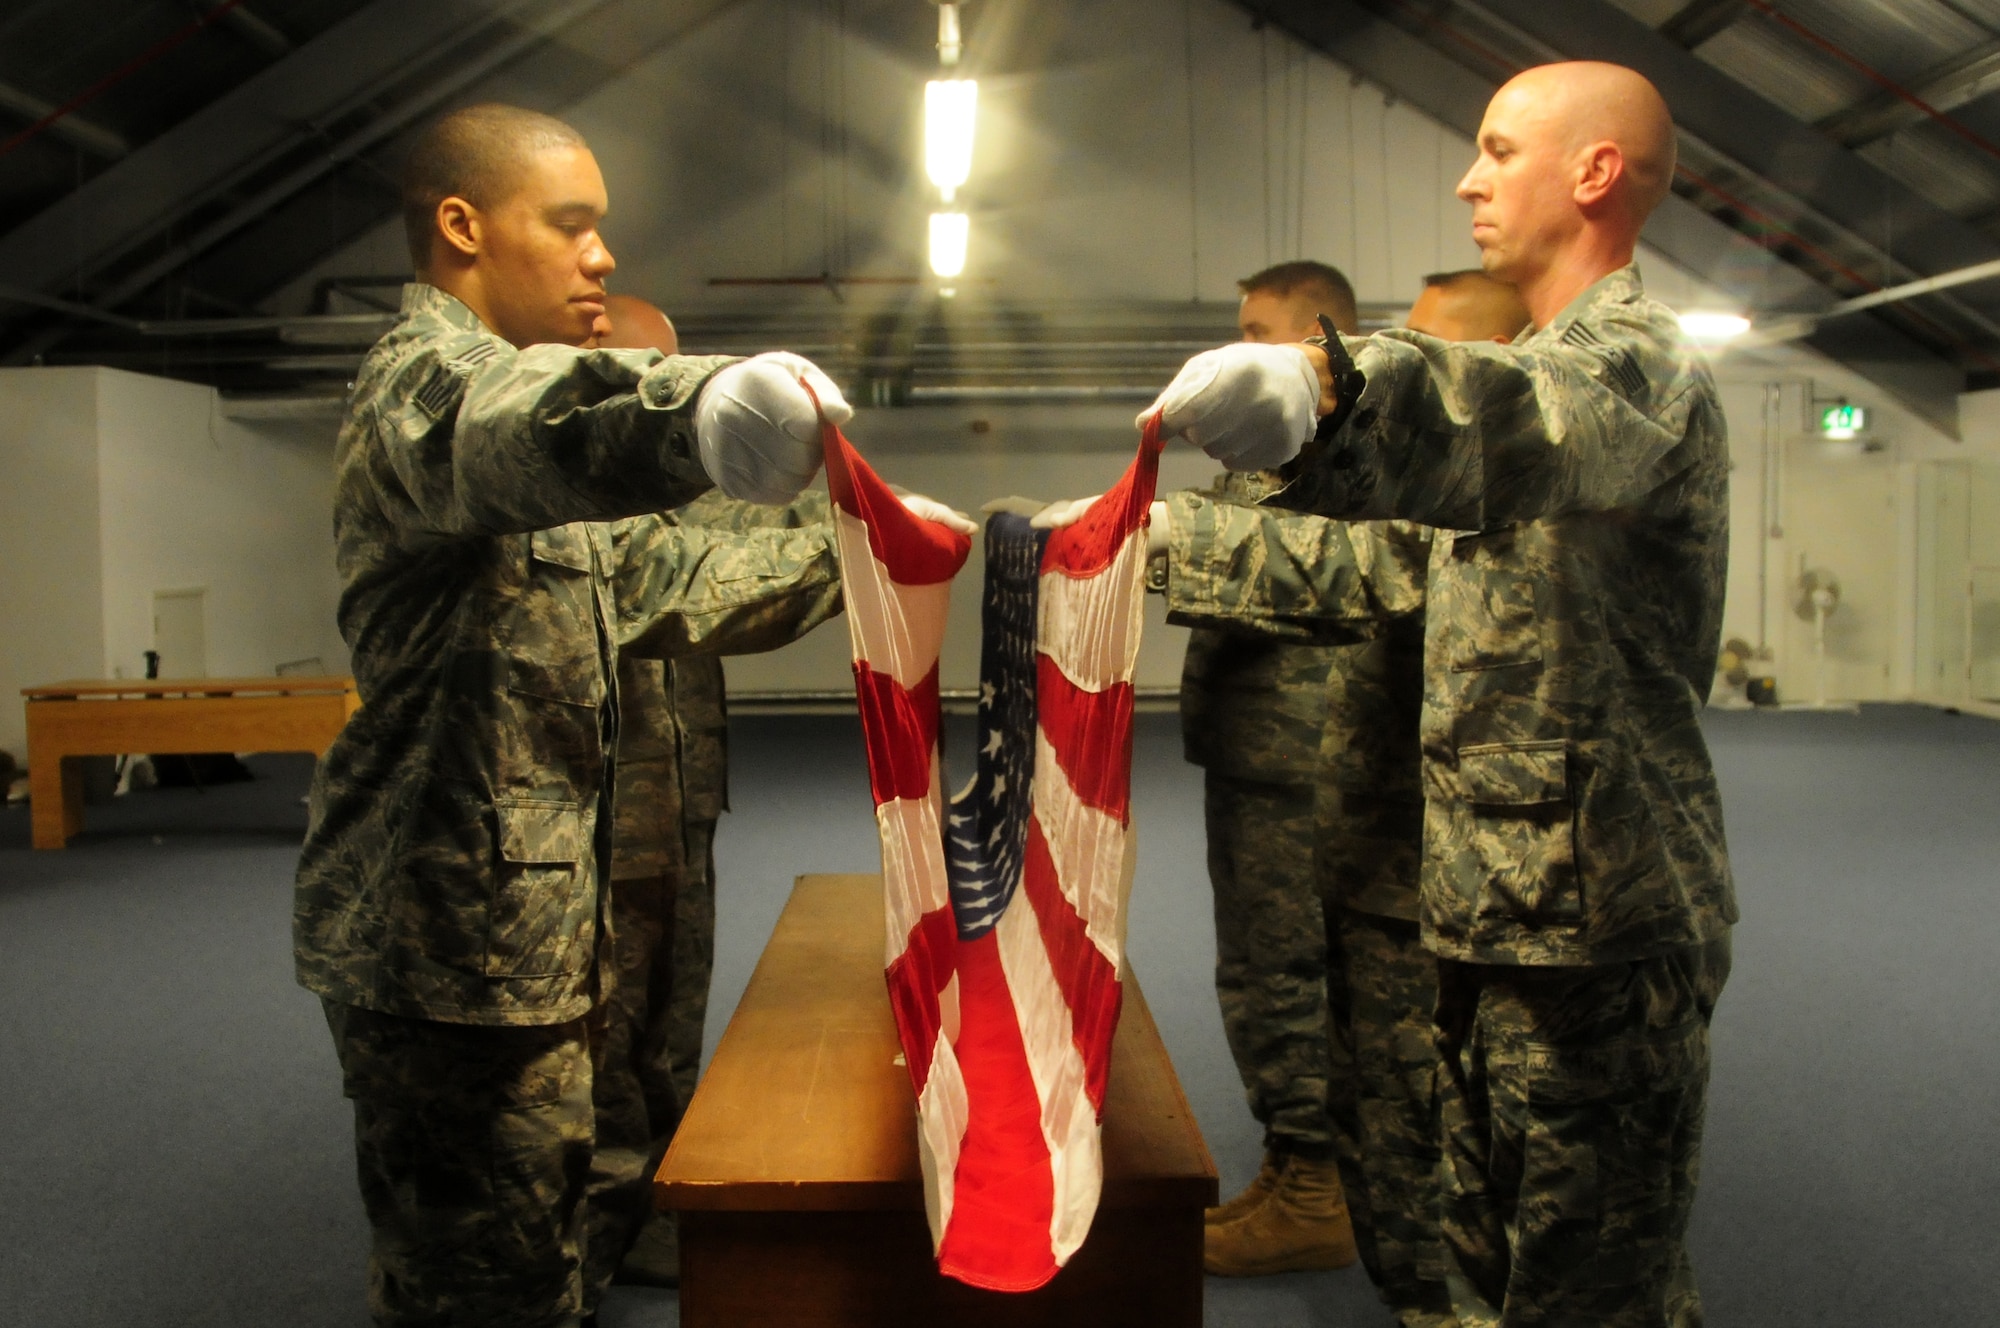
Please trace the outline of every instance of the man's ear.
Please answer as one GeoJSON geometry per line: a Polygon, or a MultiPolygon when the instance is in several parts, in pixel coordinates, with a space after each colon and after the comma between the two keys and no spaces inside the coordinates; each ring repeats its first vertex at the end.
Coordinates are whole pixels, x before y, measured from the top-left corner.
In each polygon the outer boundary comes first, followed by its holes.
{"type": "Polygon", "coordinates": [[[1605,140],[1590,145],[1581,152],[1573,195],[1577,204],[1587,210],[1600,206],[1608,200],[1624,176],[1625,168],[1621,149],[1614,141],[1605,140]]]}
{"type": "Polygon", "coordinates": [[[475,258],[483,245],[483,224],[478,209],[463,198],[452,196],[444,198],[438,205],[435,214],[437,230],[446,244],[458,255],[468,259],[475,258]]]}

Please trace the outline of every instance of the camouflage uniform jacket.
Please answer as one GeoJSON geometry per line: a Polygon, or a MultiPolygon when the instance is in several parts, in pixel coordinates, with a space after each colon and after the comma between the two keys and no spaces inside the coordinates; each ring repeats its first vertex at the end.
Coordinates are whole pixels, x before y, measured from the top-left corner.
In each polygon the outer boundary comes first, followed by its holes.
{"type": "Polygon", "coordinates": [[[1331,897],[1349,910],[1416,921],[1422,809],[1418,737],[1421,704],[1425,585],[1432,531],[1409,522],[1348,523],[1273,509],[1217,502],[1197,492],[1169,495],[1168,611],[1170,620],[1193,626],[1212,624],[1277,640],[1328,642],[1316,751],[1318,858],[1331,897]],[[1302,585],[1314,588],[1309,604],[1301,594],[1302,585]]]}
{"type": "MultiPolygon", "coordinates": [[[[717,821],[727,806],[727,734],[725,680],[721,658],[707,654],[662,661],[627,652],[621,653],[618,665],[619,735],[616,768],[612,879],[634,879],[675,874],[686,869],[683,821],[717,821]]],[[[788,507],[769,507],[729,500],[714,491],[660,518],[668,523],[709,531],[732,531],[757,540],[760,529],[781,544],[787,531],[830,521],[830,507],[823,492],[810,491],[788,507]]],[[[782,599],[764,634],[741,631],[734,653],[750,653],[785,646],[823,619],[783,611],[791,607],[782,599]]],[[[612,523],[614,549],[622,550],[626,531],[641,522],[612,523]]]]}
{"type": "Polygon", "coordinates": [[[301,984],[331,1001],[420,1018],[479,1024],[550,1024],[580,1017],[596,998],[596,952],[605,939],[600,877],[609,860],[608,758],[618,735],[612,667],[619,648],[661,655],[726,649],[747,618],[761,632],[783,585],[808,615],[839,594],[831,537],[805,530],[750,557],[737,540],[640,520],[617,557],[603,521],[683,504],[710,485],[692,449],[693,403],[701,384],[727,361],[545,346],[516,351],[443,291],[416,284],[405,289],[402,319],[367,355],[337,440],[334,517],[342,635],[350,647],[362,706],[318,766],[295,894],[294,955],[301,984]]]}
{"type": "Polygon", "coordinates": [[[1369,381],[1352,418],[1330,445],[1309,447],[1273,504],[1345,519],[1404,518],[1459,532],[1437,536],[1429,573],[1421,743],[1426,811],[1422,897],[1425,942],[1445,958],[1504,964],[1585,965],[1639,958],[1715,939],[1737,917],[1716,781],[1698,721],[1717,658],[1727,559],[1728,455],[1724,421],[1706,364],[1684,339],[1673,312],[1646,297],[1635,268],[1623,268],[1584,291],[1548,325],[1511,346],[1449,343],[1401,330],[1349,343],[1369,381]]]}
{"type": "MultiPolygon", "coordinates": [[[[1325,645],[1238,631],[1226,623],[1192,624],[1182,675],[1180,706],[1186,760],[1218,774],[1274,784],[1309,786],[1313,782],[1329,658],[1325,645]]],[[[1275,476],[1224,473],[1202,497],[1212,506],[1236,506],[1254,503],[1276,488],[1275,476]]]]}

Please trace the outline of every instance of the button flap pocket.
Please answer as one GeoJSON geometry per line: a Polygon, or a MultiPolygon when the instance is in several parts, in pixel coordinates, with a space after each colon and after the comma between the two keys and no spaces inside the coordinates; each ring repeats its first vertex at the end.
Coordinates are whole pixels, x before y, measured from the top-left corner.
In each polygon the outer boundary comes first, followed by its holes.
{"type": "Polygon", "coordinates": [[[518,863],[577,863],[582,860],[584,844],[581,812],[576,804],[551,801],[517,800],[495,800],[500,836],[499,849],[502,859],[518,863]]]}
{"type": "Polygon", "coordinates": [[[1468,802],[1478,806],[1524,807],[1568,803],[1569,795],[1565,744],[1561,740],[1520,744],[1494,744],[1460,749],[1458,756],[1461,779],[1468,802]]]}
{"type": "Polygon", "coordinates": [[[531,539],[531,553],[536,560],[578,571],[590,571],[592,566],[587,536],[571,527],[563,526],[533,532],[531,539]]]}

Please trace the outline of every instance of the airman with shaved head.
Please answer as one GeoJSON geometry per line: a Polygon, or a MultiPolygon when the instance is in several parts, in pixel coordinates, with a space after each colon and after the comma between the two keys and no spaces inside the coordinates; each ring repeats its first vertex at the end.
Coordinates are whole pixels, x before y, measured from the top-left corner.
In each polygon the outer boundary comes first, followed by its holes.
{"type": "MultiPolygon", "coordinates": [[[[1669,310],[1646,296],[1633,260],[1640,229],[1673,178],[1674,126],[1659,92],[1631,69],[1582,62],[1530,69],[1495,94],[1479,132],[1477,159],[1460,183],[1486,273],[1517,288],[1532,323],[1513,343],[1449,342],[1403,330],[1288,347],[1230,347],[1197,356],[1155,404],[1168,433],[1187,437],[1233,468],[1285,467],[1290,483],[1267,503],[1335,518],[1411,520],[1433,528],[1422,655],[1420,934],[1438,960],[1440,1223],[1453,1314],[1461,1325],[1696,1325],[1703,1315],[1684,1241],[1698,1170],[1712,1013],[1728,973],[1736,908],[1715,777],[1698,721],[1717,657],[1727,555],[1727,440],[1711,374],[1669,310]]],[[[1294,624],[1331,614],[1323,587],[1302,576],[1263,611],[1294,624]]]]}

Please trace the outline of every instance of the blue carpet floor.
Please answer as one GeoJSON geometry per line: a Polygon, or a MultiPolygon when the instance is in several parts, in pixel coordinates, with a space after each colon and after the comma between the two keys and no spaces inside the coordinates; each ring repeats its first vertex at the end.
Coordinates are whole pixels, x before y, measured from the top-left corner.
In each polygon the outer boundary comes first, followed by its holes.
{"type": "MultiPolygon", "coordinates": [[[[1692,1243],[1712,1323],[1722,1328],[1872,1328],[1990,1323],[2000,1296],[2000,982],[2000,724],[1915,708],[1881,707],[1850,716],[1719,714],[1709,717],[1743,907],[1734,974],[1718,1014],[1707,1157],[1692,1243]]],[[[366,1238],[351,1175],[350,1122],[317,1003],[290,982],[289,882],[302,820],[303,759],[254,758],[260,781],[206,792],[152,791],[91,811],[89,831],[65,853],[29,852],[25,808],[0,811],[0,1323],[56,1328],[108,1325],[361,1325],[366,1238]]],[[[849,718],[736,719],[734,808],[720,836],[720,921],[711,1046],[742,988],[796,873],[877,868],[857,730],[849,718]]],[[[1226,1053],[1209,978],[1214,950],[1201,843],[1198,773],[1183,765],[1171,716],[1144,716],[1138,734],[1134,788],[1143,856],[1131,913],[1131,955],[1230,1192],[1255,1170],[1259,1142],[1226,1053]]],[[[1388,1322],[1358,1271],[1209,1285],[1207,1324],[1266,1328],[1383,1328],[1388,1322]]],[[[607,1328],[675,1325],[673,1294],[619,1290],[603,1315],[607,1328]]]]}

